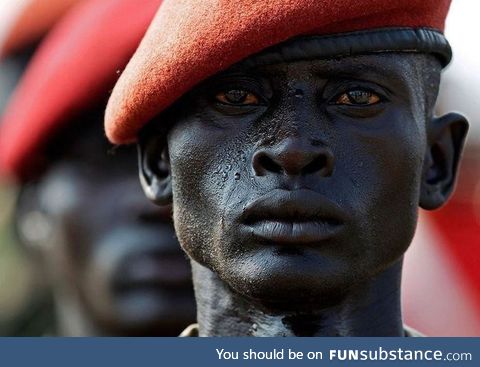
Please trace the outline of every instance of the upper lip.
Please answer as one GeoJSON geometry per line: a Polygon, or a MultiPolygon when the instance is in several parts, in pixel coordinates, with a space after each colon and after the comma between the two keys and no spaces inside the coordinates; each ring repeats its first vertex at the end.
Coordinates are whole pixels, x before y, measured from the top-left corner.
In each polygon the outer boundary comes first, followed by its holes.
{"type": "Polygon", "coordinates": [[[334,203],[315,191],[304,189],[290,191],[277,189],[272,191],[248,204],[243,212],[241,221],[246,225],[261,221],[274,221],[295,223],[306,222],[327,222],[332,224],[342,224],[345,220],[345,215],[341,209],[334,203]]]}

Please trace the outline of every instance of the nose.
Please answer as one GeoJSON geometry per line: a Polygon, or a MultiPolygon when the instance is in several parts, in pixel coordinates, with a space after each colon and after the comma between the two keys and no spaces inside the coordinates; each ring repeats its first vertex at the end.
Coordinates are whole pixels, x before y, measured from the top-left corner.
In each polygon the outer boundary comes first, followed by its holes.
{"type": "Polygon", "coordinates": [[[254,153],[252,161],[254,171],[257,176],[263,176],[273,174],[292,176],[303,176],[313,174],[323,177],[328,177],[332,175],[334,166],[334,156],[330,149],[315,141],[309,142],[299,140],[301,139],[288,138],[277,144],[270,147],[261,148],[254,153]]]}

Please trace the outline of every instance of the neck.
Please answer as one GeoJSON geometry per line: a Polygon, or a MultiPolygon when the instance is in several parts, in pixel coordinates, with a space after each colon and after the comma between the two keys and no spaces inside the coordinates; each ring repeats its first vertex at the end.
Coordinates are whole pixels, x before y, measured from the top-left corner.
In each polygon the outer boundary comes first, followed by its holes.
{"type": "Polygon", "coordinates": [[[220,279],[216,274],[192,260],[193,277],[197,303],[197,314],[200,336],[404,336],[400,303],[400,284],[402,261],[399,261],[368,282],[355,286],[335,304],[327,307],[320,307],[315,304],[303,307],[301,311],[284,310],[253,301],[235,292],[220,279]]]}

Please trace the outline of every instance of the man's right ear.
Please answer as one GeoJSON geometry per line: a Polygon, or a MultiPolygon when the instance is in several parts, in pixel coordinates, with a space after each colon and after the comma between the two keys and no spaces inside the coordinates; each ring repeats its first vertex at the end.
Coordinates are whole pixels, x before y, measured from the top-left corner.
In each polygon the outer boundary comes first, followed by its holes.
{"type": "Polygon", "coordinates": [[[149,199],[155,203],[161,205],[171,204],[172,200],[172,185],[170,164],[168,146],[166,138],[158,136],[140,137],[138,145],[139,169],[140,179],[144,192],[149,199]]]}

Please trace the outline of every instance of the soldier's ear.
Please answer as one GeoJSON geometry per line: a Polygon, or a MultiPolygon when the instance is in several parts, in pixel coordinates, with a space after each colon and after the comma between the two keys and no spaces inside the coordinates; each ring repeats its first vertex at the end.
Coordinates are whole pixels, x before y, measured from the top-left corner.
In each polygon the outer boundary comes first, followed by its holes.
{"type": "Polygon", "coordinates": [[[172,188],[170,162],[169,158],[168,145],[164,134],[158,135],[140,137],[138,145],[139,169],[141,184],[146,195],[150,200],[157,204],[162,205],[170,204],[172,201],[172,188]]]}
{"type": "Polygon", "coordinates": [[[462,115],[455,113],[450,113],[441,117],[433,118],[427,130],[428,142],[424,163],[420,199],[420,206],[425,209],[432,210],[440,207],[447,201],[453,190],[456,178],[461,154],[468,129],[468,122],[462,115]]]}

